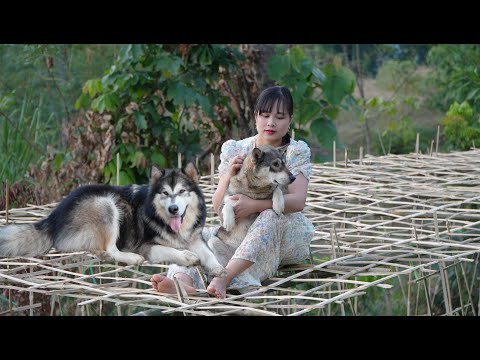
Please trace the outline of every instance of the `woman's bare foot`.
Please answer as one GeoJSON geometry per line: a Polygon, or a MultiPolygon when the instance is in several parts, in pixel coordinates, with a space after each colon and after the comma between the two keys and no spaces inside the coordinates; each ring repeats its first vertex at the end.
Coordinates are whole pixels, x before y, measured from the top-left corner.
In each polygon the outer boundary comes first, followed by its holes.
{"type": "MultiPolygon", "coordinates": [[[[176,289],[175,285],[174,280],[162,275],[158,274],[154,274],[151,279],[153,289],[159,292],[163,293],[176,294],[176,289]]],[[[195,288],[184,283],[180,280],[178,280],[185,290],[188,295],[192,295],[196,293],[196,289],[195,288]]]]}
{"type": "Polygon", "coordinates": [[[222,299],[226,297],[226,288],[228,284],[227,282],[227,278],[225,277],[219,278],[221,277],[215,277],[210,283],[208,287],[207,288],[207,292],[212,295],[213,295],[218,298],[222,299]]]}

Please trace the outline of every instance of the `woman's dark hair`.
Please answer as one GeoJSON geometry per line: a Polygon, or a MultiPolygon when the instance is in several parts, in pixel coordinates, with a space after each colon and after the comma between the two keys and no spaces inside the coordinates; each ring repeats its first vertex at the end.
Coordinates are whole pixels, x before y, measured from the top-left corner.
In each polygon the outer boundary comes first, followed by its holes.
{"type": "MultiPolygon", "coordinates": [[[[260,113],[265,112],[270,113],[275,102],[277,102],[277,112],[287,112],[291,118],[293,114],[293,99],[291,94],[288,88],[281,86],[274,86],[265,89],[261,92],[257,99],[255,106],[254,113],[254,117],[260,113]]],[[[287,133],[282,139],[282,146],[290,142],[290,135],[287,131],[287,133]]]]}

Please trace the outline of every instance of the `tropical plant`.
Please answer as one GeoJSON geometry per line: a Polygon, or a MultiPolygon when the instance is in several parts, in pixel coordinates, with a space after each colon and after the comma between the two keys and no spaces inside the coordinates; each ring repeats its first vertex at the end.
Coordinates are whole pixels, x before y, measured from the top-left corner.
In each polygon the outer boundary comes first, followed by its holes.
{"type": "Polygon", "coordinates": [[[428,64],[434,68],[433,84],[438,89],[432,96],[432,102],[434,106],[438,106],[445,112],[454,101],[461,103],[466,100],[475,112],[480,112],[480,45],[476,44],[447,44],[434,46],[429,52],[427,58],[428,64]]]}
{"type": "Polygon", "coordinates": [[[300,139],[307,139],[312,135],[321,144],[330,149],[333,140],[338,139],[335,125],[333,121],[336,117],[341,106],[347,107],[355,102],[352,96],[355,85],[355,76],[352,71],[342,65],[339,57],[334,58],[333,62],[327,64],[320,69],[314,63],[312,59],[308,58],[300,47],[292,47],[287,49],[283,46],[278,46],[276,55],[271,58],[268,64],[268,73],[271,79],[287,87],[291,90],[296,110],[294,117],[293,126],[300,139]]]}
{"type": "Polygon", "coordinates": [[[443,131],[444,140],[447,150],[467,150],[471,147],[480,144],[480,118],[474,116],[474,111],[467,101],[465,101],[460,104],[454,102],[450,107],[444,118],[442,119],[441,124],[443,131]]]}

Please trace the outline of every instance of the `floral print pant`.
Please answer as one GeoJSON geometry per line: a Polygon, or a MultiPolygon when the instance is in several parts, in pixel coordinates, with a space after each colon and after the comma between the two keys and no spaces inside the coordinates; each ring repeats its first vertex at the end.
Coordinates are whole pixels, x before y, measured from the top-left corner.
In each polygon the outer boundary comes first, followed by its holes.
{"type": "MultiPolygon", "coordinates": [[[[231,254],[225,257],[225,249],[211,248],[221,264],[225,267],[230,258],[244,259],[255,263],[233,279],[228,289],[243,289],[252,286],[261,286],[261,281],[273,276],[280,265],[294,264],[302,261],[309,257],[310,251],[310,244],[314,235],[314,228],[311,222],[300,212],[277,215],[272,209],[267,209],[260,214],[250,228],[246,237],[237,249],[232,249],[231,254]]],[[[172,279],[177,272],[188,274],[194,281],[194,288],[204,288],[196,267],[185,267],[172,264],[169,268],[167,276],[172,279]]],[[[216,234],[218,227],[205,227],[202,233],[206,241],[216,234]]],[[[207,277],[208,281],[212,279],[207,277]]]]}

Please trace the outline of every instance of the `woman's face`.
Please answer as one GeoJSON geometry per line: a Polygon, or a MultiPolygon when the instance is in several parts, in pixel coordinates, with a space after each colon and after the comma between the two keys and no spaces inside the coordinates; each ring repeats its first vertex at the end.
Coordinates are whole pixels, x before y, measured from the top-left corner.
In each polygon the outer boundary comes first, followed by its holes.
{"type": "Polygon", "coordinates": [[[271,112],[261,112],[256,115],[256,126],[259,137],[258,145],[262,145],[266,144],[274,146],[280,146],[282,141],[283,136],[285,136],[288,131],[289,126],[291,122],[291,119],[288,112],[281,112],[286,110],[281,106],[277,108],[277,101],[272,105],[271,112]]]}

